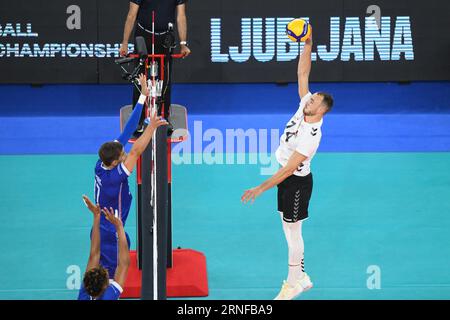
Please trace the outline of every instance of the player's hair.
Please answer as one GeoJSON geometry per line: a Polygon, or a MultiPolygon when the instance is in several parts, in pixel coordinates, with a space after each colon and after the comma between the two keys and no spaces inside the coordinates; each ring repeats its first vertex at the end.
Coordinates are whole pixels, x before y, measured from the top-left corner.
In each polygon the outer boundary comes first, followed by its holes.
{"type": "Polygon", "coordinates": [[[100,148],[98,153],[100,158],[105,165],[109,167],[112,163],[114,161],[119,159],[123,149],[123,147],[121,143],[115,141],[113,142],[107,142],[103,144],[100,148]]]}
{"type": "Polygon", "coordinates": [[[83,281],[84,287],[87,293],[92,297],[98,297],[103,291],[107,286],[109,282],[109,275],[107,270],[104,267],[100,266],[90,270],[85,273],[83,281]]]}
{"type": "Polygon", "coordinates": [[[328,94],[324,92],[318,92],[318,95],[322,96],[323,100],[322,99],[322,104],[327,108],[327,112],[329,112],[332,108],[334,101],[331,95],[328,94]]]}

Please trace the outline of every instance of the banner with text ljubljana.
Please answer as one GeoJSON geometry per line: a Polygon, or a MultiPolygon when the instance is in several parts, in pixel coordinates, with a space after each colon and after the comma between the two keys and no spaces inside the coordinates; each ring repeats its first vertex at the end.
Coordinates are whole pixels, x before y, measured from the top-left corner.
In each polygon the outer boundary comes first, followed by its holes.
{"type": "MultiPolygon", "coordinates": [[[[421,1],[397,1],[381,0],[376,2],[361,0],[323,0],[310,2],[286,0],[250,0],[246,1],[224,0],[190,0],[187,4],[188,26],[188,40],[192,55],[186,59],[175,62],[173,74],[175,82],[296,82],[297,62],[303,45],[289,40],[285,33],[287,23],[294,18],[300,17],[309,20],[313,28],[313,70],[311,74],[311,81],[395,81],[450,80],[450,33],[450,21],[446,16],[450,8],[450,2],[437,0],[421,1]]],[[[49,0],[44,2],[19,0],[14,2],[0,1],[0,83],[123,83],[120,70],[114,63],[122,40],[123,28],[128,9],[128,1],[84,0],[49,0]]]]}

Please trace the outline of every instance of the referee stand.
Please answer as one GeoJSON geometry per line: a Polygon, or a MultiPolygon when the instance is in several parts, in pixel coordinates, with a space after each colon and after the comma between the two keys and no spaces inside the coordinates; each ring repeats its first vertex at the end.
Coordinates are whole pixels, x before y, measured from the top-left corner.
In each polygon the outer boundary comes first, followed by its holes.
{"type": "MultiPolygon", "coordinates": [[[[145,300],[164,300],[168,297],[199,297],[208,295],[208,289],[206,263],[206,258],[203,253],[190,249],[172,249],[172,199],[171,144],[187,140],[187,111],[184,106],[172,104],[169,109],[170,114],[167,114],[163,99],[158,106],[158,114],[167,119],[171,128],[166,125],[158,128],[153,137],[151,142],[138,161],[136,178],[137,182],[136,194],[137,222],[137,240],[136,251],[130,251],[130,257],[131,261],[127,279],[121,298],[141,298],[145,300]]],[[[164,55],[158,54],[149,54],[145,62],[145,70],[155,73],[151,66],[159,69],[159,80],[164,82],[164,59],[169,58],[164,55]]],[[[121,108],[120,113],[121,129],[123,129],[132,111],[132,106],[128,105],[121,108]]],[[[183,56],[172,54],[172,58],[180,58],[183,56]]]]}

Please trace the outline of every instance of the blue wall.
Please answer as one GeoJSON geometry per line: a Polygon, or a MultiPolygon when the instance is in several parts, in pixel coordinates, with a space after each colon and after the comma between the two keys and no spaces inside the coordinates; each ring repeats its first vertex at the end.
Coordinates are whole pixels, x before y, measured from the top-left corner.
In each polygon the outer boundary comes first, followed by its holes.
{"type": "MultiPolygon", "coordinates": [[[[131,87],[127,85],[47,85],[39,87],[34,87],[27,85],[1,85],[0,90],[0,117],[9,116],[109,116],[118,115],[118,111],[121,106],[131,103],[131,87]]],[[[359,114],[386,113],[450,113],[450,82],[416,82],[408,84],[388,83],[311,83],[311,91],[325,91],[331,93],[335,99],[335,105],[333,113],[355,113],[359,114]]],[[[173,89],[173,95],[172,102],[187,106],[189,114],[239,114],[290,113],[298,105],[297,85],[292,83],[287,85],[267,84],[174,84],[173,89]]]]}

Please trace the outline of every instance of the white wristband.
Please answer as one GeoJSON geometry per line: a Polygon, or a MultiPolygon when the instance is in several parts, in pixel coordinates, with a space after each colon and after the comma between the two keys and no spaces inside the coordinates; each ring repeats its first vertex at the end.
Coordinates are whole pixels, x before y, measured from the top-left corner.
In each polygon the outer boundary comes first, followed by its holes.
{"type": "Polygon", "coordinates": [[[187,45],[187,41],[180,41],[180,45],[187,45]]]}
{"type": "Polygon", "coordinates": [[[147,96],[146,96],[142,94],[141,94],[139,98],[138,103],[143,104],[144,104],[147,98],[147,96]]]}

